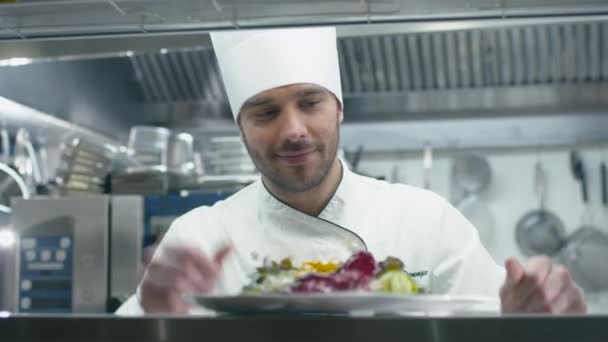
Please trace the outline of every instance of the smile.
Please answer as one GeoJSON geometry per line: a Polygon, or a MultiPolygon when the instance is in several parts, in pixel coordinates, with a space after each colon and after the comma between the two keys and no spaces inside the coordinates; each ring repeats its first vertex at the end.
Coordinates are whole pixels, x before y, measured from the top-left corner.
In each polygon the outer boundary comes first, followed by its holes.
{"type": "Polygon", "coordinates": [[[284,162],[289,165],[300,165],[305,164],[308,160],[310,156],[314,153],[314,149],[309,151],[301,152],[294,153],[280,154],[279,153],[278,158],[284,162]]]}

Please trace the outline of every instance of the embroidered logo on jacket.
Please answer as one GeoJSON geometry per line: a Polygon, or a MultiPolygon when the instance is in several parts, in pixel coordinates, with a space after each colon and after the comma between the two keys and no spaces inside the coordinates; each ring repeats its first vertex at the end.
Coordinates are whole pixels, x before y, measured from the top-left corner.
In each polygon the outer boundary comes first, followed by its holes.
{"type": "Polygon", "coordinates": [[[428,275],[429,272],[425,270],[426,271],[421,271],[410,273],[409,274],[411,277],[416,278],[421,278],[428,275]]]}

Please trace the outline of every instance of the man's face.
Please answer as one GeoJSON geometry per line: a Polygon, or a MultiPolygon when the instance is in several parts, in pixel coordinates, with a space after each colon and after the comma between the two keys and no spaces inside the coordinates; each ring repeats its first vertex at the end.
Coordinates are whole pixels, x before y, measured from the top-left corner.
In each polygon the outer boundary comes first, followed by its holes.
{"type": "Polygon", "coordinates": [[[266,178],[283,191],[295,193],[308,191],[320,185],[329,172],[336,157],[339,138],[339,125],[343,118],[341,106],[332,93],[321,87],[310,84],[295,84],[265,91],[251,98],[243,105],[239,118],[239,126],[249,153],[255,165],[266,178]]]}

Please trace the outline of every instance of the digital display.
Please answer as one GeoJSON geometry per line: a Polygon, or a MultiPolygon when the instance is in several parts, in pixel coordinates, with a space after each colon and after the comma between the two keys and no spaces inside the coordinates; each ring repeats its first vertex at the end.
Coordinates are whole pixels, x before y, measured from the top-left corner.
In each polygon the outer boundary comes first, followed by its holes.
{"type": "Polygon", "coordinates": [[[70,306],[70,302],[69,299],[61,298],[32,298],[30,310],[41,309],[65,308],[70,306]]]}
{"type": "Polygon", "coordinates": [[[71,285],[69,280],[32,280],[32,289],[37,290],[71,290],[71,285]]]}

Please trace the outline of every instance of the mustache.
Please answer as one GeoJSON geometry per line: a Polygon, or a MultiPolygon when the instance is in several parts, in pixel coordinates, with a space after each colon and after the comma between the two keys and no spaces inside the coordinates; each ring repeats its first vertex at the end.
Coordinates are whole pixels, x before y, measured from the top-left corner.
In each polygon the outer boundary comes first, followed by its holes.
{"type": "Polygon", "coordinates": [[[297,152],[299,151],[313,149],[314,145],[311,141],[307,140],[286,140],[286,141],[282,143],[278,151],[279,153],[284,152],[297,152]]]}

